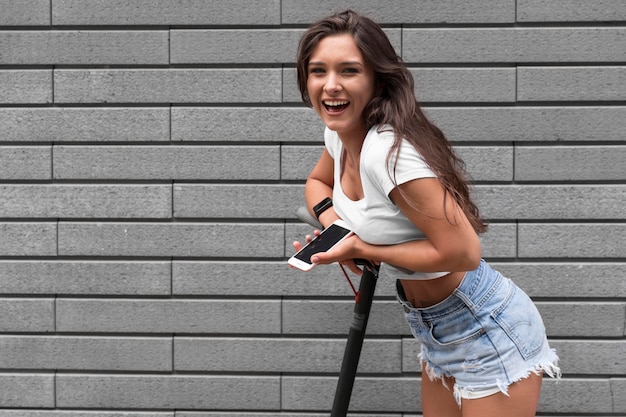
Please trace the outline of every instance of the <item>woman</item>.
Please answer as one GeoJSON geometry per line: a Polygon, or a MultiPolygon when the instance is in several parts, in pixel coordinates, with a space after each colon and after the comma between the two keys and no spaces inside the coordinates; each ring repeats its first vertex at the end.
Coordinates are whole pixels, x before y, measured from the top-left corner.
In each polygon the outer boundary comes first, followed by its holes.
{"type": "MultiPolygon", "coordinates": [[[[325,150],[306,181],[305,198],[309,209],[325,227],[337,219],[342,218],[357,233],[330,251],[318,254],[312,260],[317,263],[341,262],[357,273],[362,272],[350,259],[369,259],[381,264],[381,277],[396,278],[399,299],[414,336],[421,342],[423,416],[533,416],[538,402],[543,372],[558,378],[557,355],[548,345],[541,317],[527,295],[483,261],[478,235],[487,229],[470,197],[463,165],[442,132],[427,119],[416,101],[412,76],[380,27],[371,20],[351,10],[324,19],[310,27],[300,41],[297,65],[298,83],[304,102],[313,108],[325,124],[325,150]]],[[[297,251],[303,245],[293,242],[297,251]]]]}

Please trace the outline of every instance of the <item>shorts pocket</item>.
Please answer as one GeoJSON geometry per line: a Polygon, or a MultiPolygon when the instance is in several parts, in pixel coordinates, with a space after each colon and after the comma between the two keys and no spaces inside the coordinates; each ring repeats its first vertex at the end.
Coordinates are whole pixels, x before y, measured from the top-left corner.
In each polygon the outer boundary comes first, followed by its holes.
{"type": "Polygon", "coordinates": [[[507,335],[516,346],[523,358],[527,360],[537,354],[542,348],[545,338],[545,328],[543,324],[542,319],[536,307],[530,298],[516,286],[512,284],[509,293],[503,302],[491,314],[492,317],[499,326],[507,335]]]}
{"type": "Polygon", "coordinates": [[[435,343],[441,346],[456,345],[469,342],[485,334],[485,330],[481,324],[464,305],[462,308],[451,314],[430,324],[430,336],[435,343]]]}

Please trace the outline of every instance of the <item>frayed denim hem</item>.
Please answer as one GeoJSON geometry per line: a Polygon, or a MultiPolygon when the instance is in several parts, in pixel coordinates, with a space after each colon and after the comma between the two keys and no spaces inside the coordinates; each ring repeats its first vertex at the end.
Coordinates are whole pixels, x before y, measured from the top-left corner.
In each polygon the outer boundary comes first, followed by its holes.
{"type": "MultiPolygon", "coordinates": [[[[453,395],[460,408],[462,399],[477,399],[486,397],[500,392],[508,396],[508,389],[511,384],[518,382],[528,377],[532,374],[539,375],[545,374],[557,381],[561,379],[561,371],[558,365],[559,359],[554,349],[551,350],[553,358],[550,362],[537,364],[527,371],[513,379],[510,383],[505,382],[498,379],[495,386],[467,387],[461,387],[455,382],[453,389],[453,395]]],[[[423,359],[421,352],[418,357],[424,364],[424,369],[428,377],[431,381],[440,380],[446,389],[451,390],[444,378],[445,372],[428,361],[423,359]]]]}

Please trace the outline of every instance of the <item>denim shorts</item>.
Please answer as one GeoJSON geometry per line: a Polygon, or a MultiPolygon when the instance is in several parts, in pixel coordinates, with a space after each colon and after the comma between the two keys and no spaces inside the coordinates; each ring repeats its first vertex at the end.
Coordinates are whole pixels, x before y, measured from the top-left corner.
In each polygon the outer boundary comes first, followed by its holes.
{"type": "Polygon", "coordinates": [[[459,287],[443,301],[427,308],[415,308],[405,299],[401,285],[398,281],[398,300],[402,305],[413,335],[421,342],[420,359],[424,362],[427,374],[431,380],[440,379],[444,376],[455,378],[454,395],[459,405],[462,398],[469,399],[480,398],[500,392],[507,394],[509,385],[529,376],[531,372],[540,375],[544,372],[553,378],[560,378],[557,353],[549,347],[542,318],[532,300],[509,279],[504,277],[482,260],[478,268],[466,273],[459,287]]]}

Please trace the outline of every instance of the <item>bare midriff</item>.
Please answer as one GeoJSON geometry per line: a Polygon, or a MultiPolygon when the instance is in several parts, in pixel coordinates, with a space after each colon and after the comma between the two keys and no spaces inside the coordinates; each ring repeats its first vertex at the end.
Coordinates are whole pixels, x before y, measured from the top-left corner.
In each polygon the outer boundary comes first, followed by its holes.
{"type": "Polygon", "coordinates": [[[415,308],[423,308],[432,306],[442,301],[452,294],[454,290],[458,287],[463,279],[465,272],[453,272],[439,278],[428,280],[400,280],[408,302],[415,308]]]}

